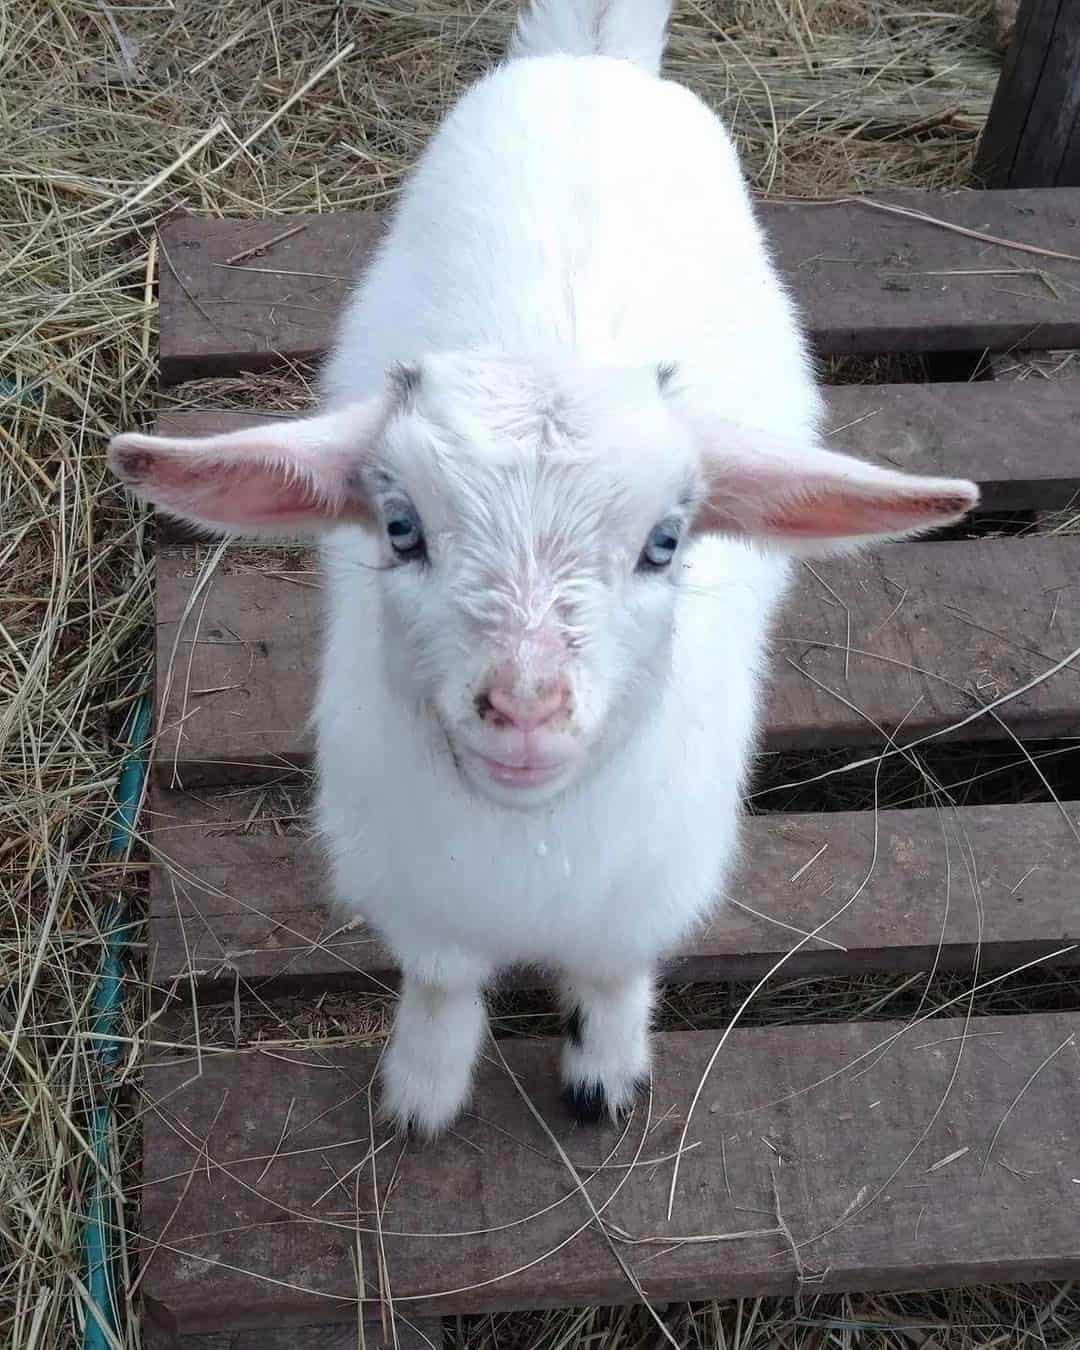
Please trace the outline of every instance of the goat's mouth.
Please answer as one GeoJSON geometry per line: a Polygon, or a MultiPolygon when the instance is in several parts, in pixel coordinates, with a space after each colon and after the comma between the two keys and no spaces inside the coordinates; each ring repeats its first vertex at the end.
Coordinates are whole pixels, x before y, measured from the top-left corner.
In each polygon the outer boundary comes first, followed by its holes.
{"type": "Polygon", "coordinates": [[[478,760],[492,781],[500,786],[514,788],[532,788],[545,786],[561,776],[568,769],[569,761],[565,759],[554,761],[530,761],[526,759],[512,763],[477,754],[478,760]]]}
{"type": "Polygon", "coordinates": [[[435,713],[452,762],[460,778],[474,790],[500,804],[527,807],[549,799],[567,786],[581,766],[583,746],[566,736],[537,739],[530,737],[514,740],[477,736],[464,729],[453,735],[448,728],[447,720],[435,713]]]}
{"type": "Polygon", "coordinates": [[[476,748],[467,748],[457,745],[451,751],[460,776],[479,794],[501,805],[525,809],[546,802],[559,793],[572,779],[579,764],[579,757],[574,755],[553,756],[500,754],[497,758],[476,748]]]}

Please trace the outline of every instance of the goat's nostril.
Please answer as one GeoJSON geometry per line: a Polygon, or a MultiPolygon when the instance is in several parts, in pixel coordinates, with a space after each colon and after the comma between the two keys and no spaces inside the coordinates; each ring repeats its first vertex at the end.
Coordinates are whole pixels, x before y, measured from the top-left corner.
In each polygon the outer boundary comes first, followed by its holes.
{"type": "Polygon", "coordinates": [[[483,693],[476,696],[474,703],[478,716],[483,720],[498,728],[503,728],[514,723],[514,719],[506,715],[496,708],[488,694],[483,693]]]}
{"type": "Polygon", "coordinates": [[[479,715],[498,725],[511,725],[521,731],[529,732],[547,724],[567,706],[569,695],[565,686],[559,684],[534,698],[523,698],[496,685],[475,700],[479,715]]]}

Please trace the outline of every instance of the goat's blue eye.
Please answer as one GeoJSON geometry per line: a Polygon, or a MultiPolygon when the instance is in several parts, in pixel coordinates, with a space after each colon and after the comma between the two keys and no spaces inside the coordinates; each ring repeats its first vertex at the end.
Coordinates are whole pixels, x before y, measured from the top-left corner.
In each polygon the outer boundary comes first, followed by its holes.
{"type": "Polygon", "coordinates": [[[652,571],[662,570],[669,566],[673,559],[679,543],[680,522],[669,518],[654,527],[647,540],[638,564],[639,570],[652,571]]]}
{"type": "Polygon", "coordinates": [[[414,509],[406,504],[395,504],[387,511],[386,530],[392,548],[397,556],[405,560],[422,557],[425,553],[425,541],[420,521],[414,509]]]}

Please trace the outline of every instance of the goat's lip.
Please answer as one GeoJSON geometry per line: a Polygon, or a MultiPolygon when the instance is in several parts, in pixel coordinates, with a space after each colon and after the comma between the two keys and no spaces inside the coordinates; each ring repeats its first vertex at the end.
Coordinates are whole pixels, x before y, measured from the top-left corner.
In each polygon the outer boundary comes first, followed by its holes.
{"type": "Polygon", "coordinates": [[[537,786],[547,783],[560,774],[566,766],[566,760],[524,762],[513,764],[480,755],[479,758],[493,781],[503,786],[522,787],[537,786]]]}

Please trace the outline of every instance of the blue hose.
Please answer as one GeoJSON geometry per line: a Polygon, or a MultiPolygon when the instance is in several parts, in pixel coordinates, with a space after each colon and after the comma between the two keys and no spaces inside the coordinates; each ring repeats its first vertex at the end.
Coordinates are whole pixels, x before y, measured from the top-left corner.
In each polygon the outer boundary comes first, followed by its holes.
{"type": "MultiPolygon", "coordinates": [[[[94,1160],[89,1199],[84,1217],[82,1244],[83,1271],[90,1302],[85,1321],[82,1350],[106,1350],[117,1329],[116,1276],[117,1255],[114,1233],[107,1220],[109,1160],[108,1151],[113,1104],[107,1095],[92,1111],[90,1137],[94,1160]]],[[[122,959],[134,922],[125,918],[125,905],[119,900],[111,905],[105,919],[106,937],[102,963],[93,998],[93,1049],[103,1072],[115,1066],[121,1052],[117,1036],[122,998],[122,959]]],[[[109,857],[124,857],[129,847],[145,774],[144,750],[149,728],[151,703],[146,693],[137,702],[127,742],[133,747],[123,766],[117,787],[116,808],[109,846],[109,857]]]]}

